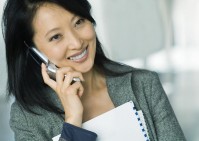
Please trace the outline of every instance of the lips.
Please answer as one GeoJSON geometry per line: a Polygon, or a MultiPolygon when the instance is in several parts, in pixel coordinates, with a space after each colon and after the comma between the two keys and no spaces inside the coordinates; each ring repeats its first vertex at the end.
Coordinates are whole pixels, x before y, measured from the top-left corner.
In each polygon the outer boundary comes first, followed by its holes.
{"type": "Polygon", "coordinates": [[[86,48],[84,48],[86,49],[81,52],[71,56],[72,57],[68,57],[69,60],[76,61],[76,62],[80,61],[86,57],[88,53],[88,49],[86,48]]]}

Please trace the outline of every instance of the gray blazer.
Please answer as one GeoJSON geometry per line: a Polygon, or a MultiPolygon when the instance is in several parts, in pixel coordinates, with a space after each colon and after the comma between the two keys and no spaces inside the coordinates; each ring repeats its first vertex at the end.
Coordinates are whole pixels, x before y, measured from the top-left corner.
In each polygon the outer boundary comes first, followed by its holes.
{"type": "MultiPolygon", "coordinates": [[[[112,101],[116,107],[127,102],[131,100],[133,101],[137,110],[142,110],[144,115],[149,135],[151,141],[184,141],[186,140],[181,129],[177,120],[167,97],[160,83],[158,76],[155,72],[152,72],[145,70],[134,69],[129,67],[124,66],[119,68],[113,65],[112,68],[120,71],[125,70],[131,70],[130,72],[122,76],[106,76],[106,81],[108,89],[108,92],[112,101]]],[[[47,111],[38,107],[33,107],[34,110],[44,115],[41,116],[32,114],[26,111],[16,102],[14,102],[11,108],[11,112],[10,125],[15,134],[15,141],[50,141],[55,136],[61,133],[62,128],[64,121],[64,119],[57,115],[53,113],[47,111]]],[[[53,98],[56,105],[61,107],[61,104],[56,94],[49,94],[49,98],[53,98]]]]}

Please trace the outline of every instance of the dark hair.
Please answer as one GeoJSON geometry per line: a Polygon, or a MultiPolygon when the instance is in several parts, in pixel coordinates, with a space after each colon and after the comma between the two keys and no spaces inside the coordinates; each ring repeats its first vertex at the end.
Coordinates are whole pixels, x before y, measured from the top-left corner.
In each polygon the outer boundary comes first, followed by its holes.
{"type": "MultiPolygon", "coordinates": [[[[33,44],[32,40],[33,36],[32,23],[36,10],[40,6],[45,3],[53,3],[63,7],[64,8],[75,14],[88,19],[91,23],[95,24],[95,21],[92,17],[90,13],[91,7],[87,0],[8,0],[4,10],[3,19],[3,23],[4,25],[3,30],[6,48],[6,53],[8,76],[8,82],[7,87],[9,95],[14,95],[17,101],[27,110],[31,112],[36,113],[31,110],[31,106],[38,106],[46,110],[60,114],[63,114],[64,112],[53,104],[48,97],[47,93],[51,89],[46,85],[44,83],[41,74],[41,68],[33,59],[29,54],[29,49],[25,46],[24,41],[26,41],[29,45],[33,44]]],[[[98,68],[102,69],[106,74],[118,74],[105,67],[104,63],[117,64],[117,63],[110,60],[105,56],[100,43],[97,38],[97,47],[96,51],[95,64],[98,68]]]]}

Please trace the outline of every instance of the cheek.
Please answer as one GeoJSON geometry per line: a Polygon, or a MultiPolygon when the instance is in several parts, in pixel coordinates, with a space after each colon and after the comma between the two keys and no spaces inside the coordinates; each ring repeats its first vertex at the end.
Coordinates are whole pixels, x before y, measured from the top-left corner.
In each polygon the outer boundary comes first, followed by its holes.
{"type": "Polygon", "coordinates": [[[50,59],[54,62],[55,62],[59,61],[63,59],[64,56],[65,58],[65,50],[64,52],[61,48],[57,47],[53,47],[53,49],[49,49],[48,51],[48,55],[46,56],[49,56],[49,60],[50,59]]]}
{"type": "Polygon", "coordinates": [[[96,34],[94,29],[92,25],[90,26],[89,26],[86,28],[85,29],[82,33],[82,38],[84,38],[86,40],[92,40],[96,38],[96,34]]]}
{"type": "Polygon", "coordinates": [[[40,51],[46,55],[48,59],[54,63],[59,62],[63,57],[64,56],[65,56],[64,52],[61,48],[59,45],[59,47],[57,46],[49,46],[51,47],[47,46],[45,45],[47,44],[43,44],[39,46],[40,51]]]}

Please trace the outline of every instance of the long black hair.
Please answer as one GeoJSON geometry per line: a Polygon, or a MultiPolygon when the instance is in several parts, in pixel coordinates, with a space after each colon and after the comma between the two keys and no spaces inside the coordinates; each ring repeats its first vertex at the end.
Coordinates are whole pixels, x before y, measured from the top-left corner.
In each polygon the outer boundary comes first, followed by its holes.
{"type": "MultiPolygon", "coordinates": [[[[48,93],[50,89],[43,81],[41,74],[41,68],[33,59],[29,54],[29,50],[24,43],[25,40],[28,45],[33,44],[32,40],[34,33],[32,26],[32,21],[37,9],[43,4],[47,3],[51,3],[56,4],[62,7],[75,14],[87,19],[95,25],[95,21],[91,15],[90,11],[91,7],[87,0],[8,0],[5,6],[3,17],[3,30],[5,42],[6,50],[7,67],[8,75],[8,82],[7,87],[9,95],[14,95],[17,101],[27,110],[34,113],[35,112],[31,110],[31,106],[38,106],[46,110],[60,114],[64,113],[60,108],[56,107],[53,103],[48,97],[48,93]]],[[[95,64],[98,68],[102,69],[104,73],[113,75],[119,74],[113,70],[106,68],[105,63],[114,64],[119,64],[107,58],[104,53],[97,37],[96,47],[96,51],[95,64]]]]}

